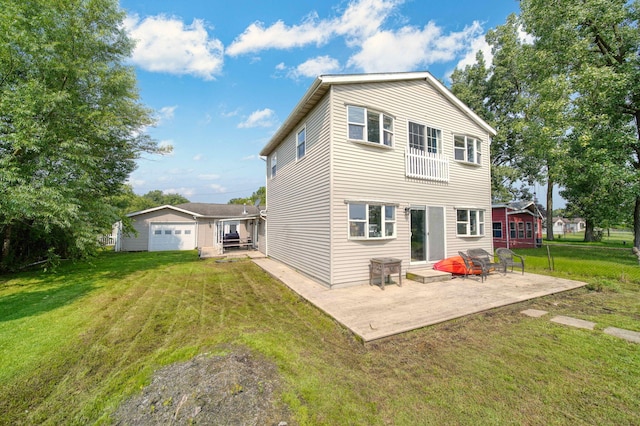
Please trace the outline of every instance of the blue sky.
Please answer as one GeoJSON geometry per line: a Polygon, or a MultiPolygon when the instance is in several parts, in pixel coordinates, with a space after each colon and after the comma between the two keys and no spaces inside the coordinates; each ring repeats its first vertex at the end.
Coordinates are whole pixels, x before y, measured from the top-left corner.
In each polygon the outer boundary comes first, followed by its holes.
{"type": "Polygon", "coordinates": [[[157,189],[182,195],[195,202],[225,203],[231,198],[246,197],[265,183],[265,164],[257,154],[285,119],[318,74],[410,71],[427,70],[448,84],[447,77],[455,67],[473,62],[476,50],[482,49],[490,56],[484,38],[486,31],[505,22],[507,15],[519,12],[517,0],[434,2],[419,0],[248,1],[182,0],[121,0],[120,4],[127,14],[125,25],[137,45],[131,61],[136,70],[142,102],[154,110],[158,123],[147,132],[162,145],[173,145],[173,152],[167,156],[146,155],[138,161],[138,168],[130,177],[130,183],[138,195],[157,189]]]}

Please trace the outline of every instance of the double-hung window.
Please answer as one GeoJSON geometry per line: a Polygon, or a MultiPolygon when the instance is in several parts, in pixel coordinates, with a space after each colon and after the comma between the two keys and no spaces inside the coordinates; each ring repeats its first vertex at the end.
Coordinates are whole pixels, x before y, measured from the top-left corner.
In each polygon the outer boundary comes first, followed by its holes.
{"type": "Polygon", "coordinates": [[[526,238],[531,239],[533,236],[532,223],[530,222],[526,222],[526,238]]]}
{"type": "Polygon", "coordinates": [[[502,222],[493,222],[492,226],[493,228],[493,238],[497,238],[501,239],[502,237],[502,222]]]}
{"type": "Polygon", "coordinates": [[[409,146],[414,149],[417,150],[430,153],[437,153],[440,151],[441,141],[441,130],[436,129],[412,122],[409,122],[409,146]]]}
{"type": "Polygon", "coordinates": [[[517,237],[516,230],[516,223],[514,222],[510,222],[510,237],[511,239],[515,239],[517,237]]]}
{"type": "Polygon", "coordinates": [[[277,168],[277,155],[278,154],[274,153],[271,159],[271,176],[272,178],[276,176],[277,168]]]}
{"type": "Polygon", "coordinates": [[[456,214],[457,236],[484,236],[484,210],[466,209],[457,209],[456,214]]]}
{"type": "Polygon", "coordinates": [[[348,124],[348,139],[379,144],[387,146],[392,146],[393,140],[393,118],[385,114],[362,107],[352,106],[347,106],[348,124]]]}
{"type": "Polygon", "coordinates": [[[374,239],[395,238],[395,225],[396,221],[395,216],[395,206],[391,205],[348,203],[349,217],[349,239],[374,239]]]}
{"type": "Polygon", "coordinates": [[[521,239],[525,238],[525,226],[524,222],[518,222],[518,238],[521,239]]]}
{"type": "Polygon", "coordinates": [[[305,156],[306,150],[306,128],[303,127],[297,134],[296,138],[297,152],[297,159],[300,159],[305,156]]]}
{"type": "Polygon", "coordinates": [[[468,136],[454,135],[454,158],[459,161],[477,164],[481,164],[482,155],[481,152],[481,140],[468,136]]]}

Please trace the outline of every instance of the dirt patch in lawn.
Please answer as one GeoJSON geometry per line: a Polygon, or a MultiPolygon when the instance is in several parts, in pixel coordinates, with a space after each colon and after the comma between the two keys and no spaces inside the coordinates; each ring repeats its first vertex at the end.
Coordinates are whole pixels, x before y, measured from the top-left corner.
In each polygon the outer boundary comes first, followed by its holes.
{"type": "Polygon", "coordinates": [[[186,362],[172,364],[159,370],[154,374],[151,384],[144,388],[141,393],[124,402],[114,415],[115,425],[156,425],[160,424],[189,425],[201,424],[238,425],[291,425],[290,415],[285,407],[277,401],[282,384],[276,368],[271,362],[257,357],[244,350],[235,349],[230,354],[223,356],[215,356],[208,354],[202,354],[186,362]]]}

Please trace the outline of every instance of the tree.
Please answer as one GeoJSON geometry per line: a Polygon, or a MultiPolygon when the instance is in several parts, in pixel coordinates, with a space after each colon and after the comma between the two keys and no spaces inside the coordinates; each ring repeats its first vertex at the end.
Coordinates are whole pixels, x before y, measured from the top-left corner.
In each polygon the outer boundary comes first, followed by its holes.
{"type": "Polygon", "coordinates": [[[262,186],[255,191],[250,197],[242,198],[233,198],[228,201],[228,204],[255,204],[260,199],[260,205],[266,205],[266,187],[262,186]]]}
{"type": "MultiPolygon", "coordinates": [[[[492,199],[497,202],[531,198],[526,187],[515,188],[516,183],[548,182],[547,208],[549,215],[553,208],[551,195],[560,169],[557,160],[559,153],[557,133],[568,96],[556,82],[543,78],[545,62],[538,57],[535,46],[523,40],[521,34],[521,23],[516,15],[510,15],[506,23],[489,32],[486,38],[492,49],[493,59],[491,65],[487,68],[482,54],[477,54],[476,63],[461,70],[455,70],[452,76],[452,91],[498,131],[491,144],[492,178],[492,199]]],[[[548,227],[548,238],[553,239],[553,229],[548,227]]],[[[548,223],[552,221],[551,217],[547,217],[548,223]]]]}
{"type": "Polygon", "coordinates": [[[173,193],[165,194],[160,190],[153,190],[143,195],[138,195],[134,193],[133,189],[130,185],[124,184],[122,188],[121,192],[110,200],[109,204],[116,207],[121,215],[144,210],[164,205],[176,205],[191,202],[182,195],[173,193]]]}
{"type": "MultiPolygon", "coordinates": [[[[555,64],[553,68],[556,75],[566,76],[572,96],[572,118],[575,125],[576,141],[581,141],[578,149],[574,146],[573,159],[583,159],[580,164],[583,170],[589,170],[593,161],[614,165],[606,159],[623,159],[615,166],[625,165],[627,169],[625,173],[616,172],[614,176],[597,174],[604,179],[598,184],[604,188],[623,177],[626,181],[624,186],[629,192],[634,204],[634,245],[640,248],[640,55],[640,32],[638,28],[640,16],[640,2],[636,0],[559,0],[551,2],[544,0],[521,0],[522,16],[525,29],[535,37],[538,49],[555,64]],[[608,137],[602,136],[599,128],[607,129],[608,137]],[[586,128],[587,122],[592,128],[586,128]]],[[[594,204],[587,202],[593,191],[573,191],[576,202],[586,209],[588,205],[597,208],[594,204]]]]}
{"type": "Polygon", "coordinates": [[[95,249],[98,235],[108,229],[118,219],[117,208],[106,203],[108,199],[118,194],[123,183],[135,167],[135,161],[142,152],[155,153],[162,151],[141,129],[152,124],[151,112],[140,103],[133,70],[124,64],[133,47],[122,26],[124,15],[116,0],[0,0],[0,153],[0,270],[12,269],[33,259],[88,256],[95,249]]]}

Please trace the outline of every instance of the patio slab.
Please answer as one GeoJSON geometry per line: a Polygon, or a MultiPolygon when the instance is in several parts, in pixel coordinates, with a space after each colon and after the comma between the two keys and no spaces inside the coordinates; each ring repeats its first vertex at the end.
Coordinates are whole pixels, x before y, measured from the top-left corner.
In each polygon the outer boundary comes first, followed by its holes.
{"type": "Polygon", "coordinates": [[[521,311],[521,313],[530,317],[534,317],[536,318],[541,317],[547,314],[549,312],[542,310],[530,309],[526,309],[528,310],[521,311]]]}
{"type": "Polygon", "coordinates": [[[491,274],[484,283],[472,278],[465,279],[459,278],[437,283],[424,284],[409,280],[403,280],[403,286],[388,285],[384,291],[377,286],[362,285],[344,288],[330,289],[299,273],[284,264],[269,258],[252,260],[259,266],[313,304],[334,318],[362,339],[367,342],[499,307],[581,287],[586,284],[581,282],[533,274],[508,273],[505,277],[501,274],[491,274]]]}
{"type": "Polygon", "coordinates": [[[602,331],[606,334],[621,338],[626,340],[630,342],[640,343],[640,332],[633,331],[614,327],[607,327],[602,331]]]}
{"type": "Polygon", "coordinates": [[[557,316],[550,319],[550,321],[560,324],[580,328],[592,330],[594,329],[596,324],[592,322],[565,316],[557,316]]]}

